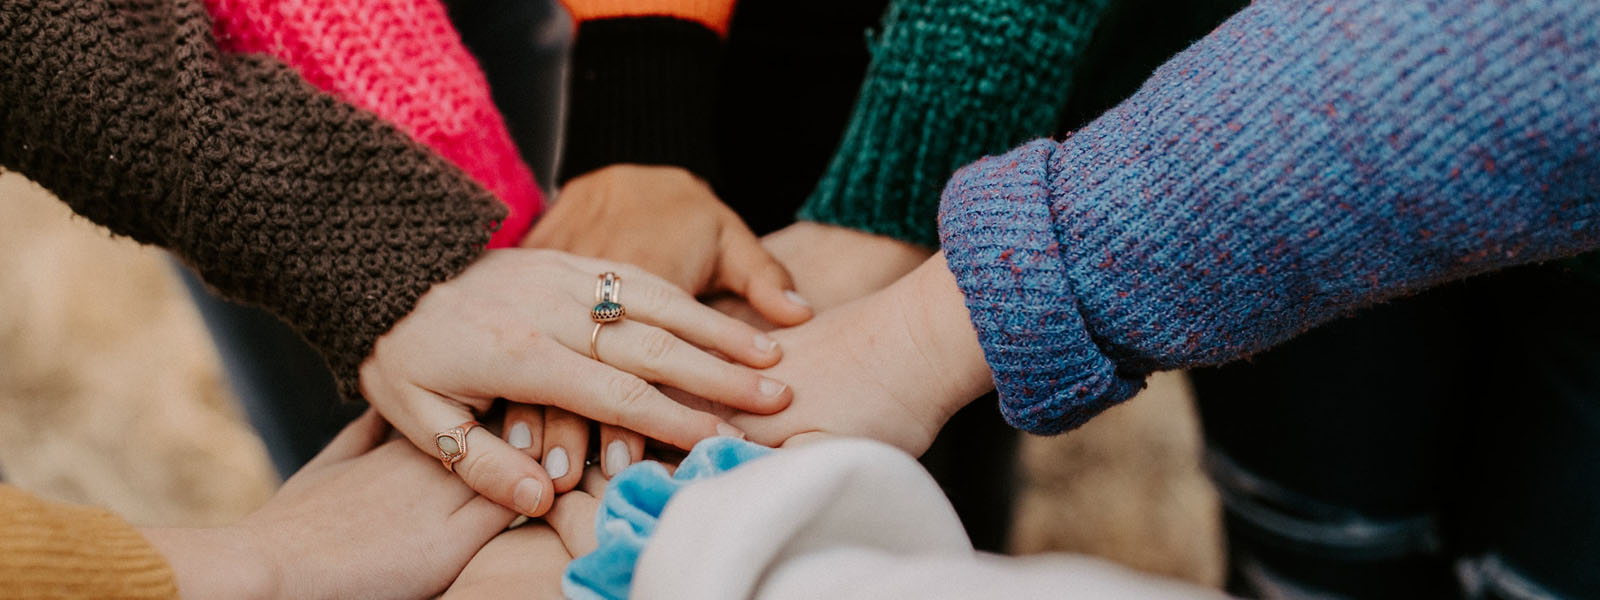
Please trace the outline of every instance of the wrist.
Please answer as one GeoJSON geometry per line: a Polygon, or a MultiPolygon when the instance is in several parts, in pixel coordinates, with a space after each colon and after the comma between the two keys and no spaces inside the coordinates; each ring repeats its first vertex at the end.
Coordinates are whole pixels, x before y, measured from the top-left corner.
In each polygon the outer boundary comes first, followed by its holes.
{"type": "Polygon", "coordinates": [[[886,290],[889,299],[897,306],[914,351],[919,379],[930,383],[931,398],[946,417],[994,388],[992,374],[986,361],[962,293],[940,252],[886,290]]]}
{"type": "Polygon", "coordinates": [[[277,564],[259,546],[256,539],[237,528],[150,528],[139,531],[169,563],[182,597],[201,598],[223,597],[262,600],[286,597],[280,593],[282,578],[277,564]]]}

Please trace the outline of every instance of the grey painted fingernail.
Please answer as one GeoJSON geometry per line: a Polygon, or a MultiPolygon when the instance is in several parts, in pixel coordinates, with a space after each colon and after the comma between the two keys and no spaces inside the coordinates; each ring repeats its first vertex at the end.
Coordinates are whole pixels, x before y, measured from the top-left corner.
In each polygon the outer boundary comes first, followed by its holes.
{"type": "Polygon", "coordinates": [[[507,442],[513,447],[519,449],[526,449],[530,448],[532,444],[531,431],[527,423],[517,422],[511,428],[507,436],[507,442]]]}
{"type": "Polygon", "coordinates": [[[761,394],[768,397],[773,397],[779,395],[786,389],[787,385],[775,380],[763,377],[759,379],[758,387],[761,394]]]}
{"type": "Polygon", "coordinates": [[[745,439],[745,433],[732,425],[725,423],[718,423],[716,426],[716,430],[719,435],[739,439],[745,439]]]}
{"type": "Polygon", "coordinates": [[[603,462],[606,477],[614,477],[630,465],[630,457],[627,445],[621,440],[614,440],[607,445],[603,462]]]}
{"type": "Polygon", "coordinates": [[[804,307],[810,307],[809,302],[793,290],[785,290],[785,295],[791,302],[804,307]]]}
{"type": "Polygon", "coordinates": [[[538,509],[542,499],[542,487],[537,479],[527,478],[519,482],[515,488],[513,500],[517,510],[529,516],[534,516],[534,512],[538,509]]]}
{"type": "Polygon", "coordinates": [[[569,457],[564,448],[558,446],[549,450],[546,454],[544,462],[544,466],[551,479],[559,479],[568,473],[570,468],[569,457]]]}

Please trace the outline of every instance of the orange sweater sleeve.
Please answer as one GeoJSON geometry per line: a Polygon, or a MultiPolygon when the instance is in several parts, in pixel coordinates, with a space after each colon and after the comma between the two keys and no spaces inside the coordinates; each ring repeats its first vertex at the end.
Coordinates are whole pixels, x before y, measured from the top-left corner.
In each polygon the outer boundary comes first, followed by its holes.
{"type": "Polygon", "coordinates": [[[699,23],[714,31],[720,36],[726,37],[737,0],[561,0],[571,14],[575,24],[580,25],[585,21],[611,18],[644,17],[658,16],[675,18],[699,23]]]}
{"type": "Polygon", "coordinates": [[[140,533],[124,521],[104,510],[60,504],[43,500],[9,486],[0,485],[0,578],[7,598],[94,599],[123,599],[134,600],[178,598],[175,577],[166,561],[140,533]]]}

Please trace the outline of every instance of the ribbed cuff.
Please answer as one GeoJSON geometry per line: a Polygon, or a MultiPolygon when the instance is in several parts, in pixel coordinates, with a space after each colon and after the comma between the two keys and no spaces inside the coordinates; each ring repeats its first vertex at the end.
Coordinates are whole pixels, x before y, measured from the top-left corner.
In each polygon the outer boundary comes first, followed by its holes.
{"type": "Polygon", "coordinates": [[[0,486],[0,506],[6,509],[0,519],[0,581],[5,581],[5,597],[40,598],[114,598],[134,600],[178,598],[175,577],[166,560],[139,532],[121,519],[101,509],[58,504],[32,497],[16,489],[0,486]]]}
{"type": "Polygon", "coordinates": [[[938,245],[937,216],[940,189],[957,168],[982,156],[1004,151],[1028,139],[1050,134],[1068,95],[1077,62],[1105,6],[1107,0],[1008,0],[980,3],[940,0],[925,2],[896,2],[885,17],[883,34],[873,43],[873,59],[841,146],[798,217],[858,229],[930,247],[938,245]]]}
{"type": "Polygon", "coordinates": [[[1035,434],[1055,434],[1075,427],[1144,387],[1144,373],[1127,373],[1093,340],[1077,302],[1067,301],[1077,287],[1063,266],[1063,250],[1057,241],[1051,211],[1049,162],[1057,143],[1040,139],[1001,156],[986,158],[958,171],[945,191],[939,217],[947,263],[962,290],[999,393],[1002,413],[1010,425],[1035,434]]]}
{"type": "Polygon", "coordinates": [[[717,34],[699,23],[666,17],[640,17],[587,21],[580,25],[572,58],[569,106],[558,185],[598,168],[621,163],[678,166],[715,185],[717,177],[714,131],[715,103],[723,45],[717,34]]]}

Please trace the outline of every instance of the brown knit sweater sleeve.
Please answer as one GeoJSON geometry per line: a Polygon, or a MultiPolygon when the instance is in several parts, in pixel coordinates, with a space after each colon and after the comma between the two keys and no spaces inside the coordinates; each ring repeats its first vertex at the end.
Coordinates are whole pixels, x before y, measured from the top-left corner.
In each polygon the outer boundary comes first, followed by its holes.
{"type": "Polygon", "coordinates": [[[226,296],[266,307],[290,323],[324,353],[348,398],[360,396],[356,371],[375,340],[405,314],[428,287],[457,273],[482,250],[504,211],[496,200],[452,167],[377,118],[320,93],[286,67],[265,57],[221,54],[214,45],[208,16],[200,0],[7,0],[0,7],[0,166],[21,172],[56,194],[81,214],[121,235],[170,248],[226,296]]]}
{"type": "Polygon", "coordinates": [[[175,578],[166,561],[140,533],[121,519],[103,510],[58,504],[42,500],[9,486],[0,485],[0,583],[0,595],[9,598],[94,599],[153,599],[178,597],[175,578]]]}

